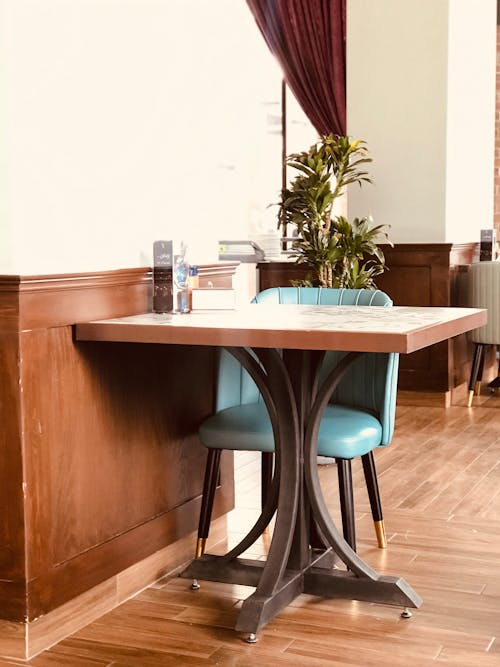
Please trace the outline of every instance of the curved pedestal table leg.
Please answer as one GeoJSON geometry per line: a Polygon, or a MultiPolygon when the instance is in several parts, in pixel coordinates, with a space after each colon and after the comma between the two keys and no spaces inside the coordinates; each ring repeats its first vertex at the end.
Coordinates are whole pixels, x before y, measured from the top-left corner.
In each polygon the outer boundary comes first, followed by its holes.
{"type": "Polygon", "coordinates": [[[253,542],[268,523],[267,519],[276,500],[272,493],[270,499],[257,523],[236,549],[225,556],[218,557],[207,554],[194,561],[182,575],[186,577],[255,586],[255,592],[244,602],[235,629],[252,634],[264,625],[302,591],[300,580],[285,573],[292,545],[297,515],[301,474],[300,458],[301,446],[298,413],[293,390],[284,362],[278,351],[274,349],[257,349],[252,352],[241,348],[227,348],[249,373],[258,386],[270,415],[276,446],[276,473],[273,488],[274,495],[278,495],[275,526],[268,556],[264,563],[233,558],[245,547],[253,542]],[[282,457],[282,443],[286,443],[286,455],[282,457]]]}
{"type": "Polygon", "coordinates": [[[250,548],[262,534],[269,524],[277,509],[278,504],[279,484],[279,473],[276,473],[271,484],[265,506],[257,520],[247,535],[242,539],[238,545],[221,558],[223,560],[228,561],[240,556],[243,552],[250,548]]]}
{"type": "Polygon", "coordinates": [[[276,521],[267,560],[255,591],[243,604],[235,629],[253,634],[293,600],[301,591],[301,581],[296,577],[287,575],[286,568],[292,545],[298,509],[301,470],[300,463],[301,444],[298,413],[293,389],[290,378],[282,358],[276,350],[269,349],[254,350],[267,374],[266,383],[276,409],[277,424],[276,453],[276,467],[278,471],[280,483],[276,521]],[[286,456],[283,451],[284,446],[286,442],[286,456]]]}
{"type": "Polygon", "coordinates": [[[380,575],[365,563],[349,545],[335,526],[324,501],[316,465],[318,436],[322,416],[332,394],[345,373],[354,360],[358,357],[360,353],[348,353],[330,373],[319,390],[310,412],[304,443],[304,473],[313,514],[327,542],[348,568],[348,572],[337,570],[328,573],[311,570],[306,576],[304,584],[304,592],[333,598],[342,597],[391,604],[399,604],[405,607],[419,607],[422,601],[416,592],[401,578],[380,575]]]}
{"type": "MultiPolygon", "coordinates": [[[[278,416],[275,403],[269,386],[266,372],[252,352],[242,348],[226,348],[248,372],[256,383],[260,390],[267,408],[273,429],[274,441],[278,442],[280,435],[278,416]]],[[[236,558],[254,544],[269,524],[277,509],[279,490],[279,469],[277,463],[276,471],[267,494],[267,499],[262,509],[260,516],[242,541],[222,558],[226,561],[236,558]]]]}

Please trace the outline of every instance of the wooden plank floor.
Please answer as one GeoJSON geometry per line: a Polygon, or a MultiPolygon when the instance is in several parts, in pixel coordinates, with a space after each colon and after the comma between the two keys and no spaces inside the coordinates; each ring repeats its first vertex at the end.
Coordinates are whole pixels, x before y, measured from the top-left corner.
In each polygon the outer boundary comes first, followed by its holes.
{"type": "MultiPolygon", "coordinates": [[[[261,631],[258,644],[248,645],[232,630],[242,601],[253,589],[203,582],[201,591],[191,592],[188,581],[177,578],[159,582],[28,663],[4,662],[0,665],[29,664],[37,667],[132,666],[186,665],[257,666],[301,665],[400,666],[452,665],[456,667],[500,666],[500,397],[488,397],[481,405],[470,410],[461,405],[445,408],[399,407],[394,444],[376,453],[389,545],[387,550],[377,550],[360,465],[355,465],[358,552],[381,573],[403,575],[423,597],[424,603],[409,621],[399,618],[401,609],[353,601],[326,601],[303,595],[261,631]]],[[[236,460],[237,508],[229,517],[229,544],[236,542],[256,515],[260,497],[258,486],[259,463],[255,455],[243,454],[236,460]]],[[[336,516],[336,466],[321,466],[321,480],[328,502],[336,516]]],[[[252,555],[264,558],[267,538],[252,548],[252,555]]]]}

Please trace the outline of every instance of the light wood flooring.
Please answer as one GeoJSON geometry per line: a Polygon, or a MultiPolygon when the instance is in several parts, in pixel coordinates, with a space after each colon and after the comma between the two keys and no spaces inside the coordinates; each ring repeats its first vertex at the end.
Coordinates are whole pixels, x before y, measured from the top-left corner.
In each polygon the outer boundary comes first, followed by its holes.
{"type": "MultiPolygon", "coordinates": [[[[391,446],[376,453],[389,545],[385,551],[377,549],[360,465],[355,465],[358,552],[381,573],[402,575],[425,600],[410,620],[402,620],[399,608],[352,601],[326,601],[303,595],[260,632],[258,644],[248,646],[232,629],[242,600],[252,592],[249,588],[202,582],[200,591],[191,592],[188,580],[177,578],[161,581],[28,663],[0,661],[0,665],[28,664],[38,667],[131,667],[154,667],[162,665],[287,666],[351,665],[356,667],[450,665],[457,667],[500,666],[500,409],[500,397],[489,397],[471,410],[459,405],[448,409],[399,407],[395,437],[391,446]]],[[[237,509],[229,516],[229,543],[237,541],[255,516],[259,503],[258,475],[259,459],[246,453],[237,457],[237,509]]],[[[321,480],[332,512],[336,513],[336,466],[321,466],[321,480]]],[[[251,548],[254,556],[263,558],[266,547],[265,540],[251,548]]]]}

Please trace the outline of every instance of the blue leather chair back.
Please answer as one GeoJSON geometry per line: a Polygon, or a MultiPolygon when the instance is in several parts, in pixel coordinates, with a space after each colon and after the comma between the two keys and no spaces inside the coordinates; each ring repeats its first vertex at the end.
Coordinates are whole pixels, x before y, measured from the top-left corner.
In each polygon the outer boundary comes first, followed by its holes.
{"type": "Polygon", "coordinates": [[[258,402],[262,400],[259,390],[253,380],[248,373],[234,357],[225,350],[219,351],[219,358],[216,397],[216,412],[220,411],[233,406],[258,402]]]}
{"type": "Polygon", "coordinates": [[[264,290],[251,301],[257,303],[301,304],[316,305],[333,305],[386,306],[392,306],[392,300],[383,292],[379,290],[357,289],[340,289],[316,287],[277,287],[264,290]]]}
{"type": "MultiPolygon", "coordinates": [[[[368,410],[378,417],[382,425],[382,445],[388,445],[392,438],[394,426],[399,355],[394,353],[368,353],[360,356],[353,364],[332,397],[331,402],[368,410]]],[[[392,306],[392,301],[386,294],[378,290],[317,288],[313,287],[283,287],[264,290],[253,299],[255,303],[338,305],[375,306],[388,307],[392,306]]],[[[237,405],[257,402],[261,399],[259,390],[249,375],[229,353],[222,351],[220,356],[217,388],[216,411],[237,405]]],[[[331,351],[326,354],[321,371],[321,376],[325,377],[328,372],[346,353],[331,351]]]]}

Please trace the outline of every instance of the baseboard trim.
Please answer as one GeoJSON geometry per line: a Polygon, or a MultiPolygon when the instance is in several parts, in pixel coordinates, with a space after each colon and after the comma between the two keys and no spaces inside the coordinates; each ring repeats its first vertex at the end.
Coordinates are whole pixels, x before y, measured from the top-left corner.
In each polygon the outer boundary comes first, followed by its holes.
{"type": "MultiPolygon", "coordinates": [[[[158,551],[52,611],[30,622],[17,623],[0,620],[0,659],[28,660],[51,647],[116,607],[162,577],[175,574],[194,557],[197,534],[193,533],[158,551]]],[[[209,548],[227,536],[227,521],[225,515],[212,522],[210,537],[207,544],[209,548]]]]}
{"type": "Polygon", "coordinates": [[[406,406],[417,406],[440,407],[447,408],[451,406],[452,400],[452,391],[440,392],[408,391],[400,390],[397,394],[397,405],[406,406]]]}

